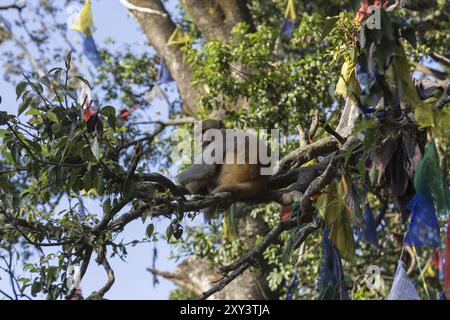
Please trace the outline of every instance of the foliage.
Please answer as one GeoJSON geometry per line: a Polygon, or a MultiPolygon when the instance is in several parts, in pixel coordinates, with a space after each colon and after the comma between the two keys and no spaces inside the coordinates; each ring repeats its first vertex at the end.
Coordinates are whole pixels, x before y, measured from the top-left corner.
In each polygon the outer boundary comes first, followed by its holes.
{"type": "MultiPolygon", "coordinates": [[[[414,169],[393,167],[380,158],[380,149],[389,138],[395,140],[399,150],[423,151],[428,139],[435,138],[442,159],[448,159],[449,147],[447,125],[450,104],[436,105],[441,93],[437,91],[432,98],[422,101],[411,76],[411,66],[421,62],[424,55],[435,52],[449,57],[449,2],[438,0],[435,7],[408,0],[410,6],[418,5],[420,10],[399,9],[392,12],[381,11],[382,30],[371,30],[365,21],[357,21],[350,5],[344,8],[341,1],[297,1],[298,20],[292,38],[286,39],[279,36],[284,1],[249,1],[250,14],[256,27],[253,33],[248,23],[238,23],[231,31],[232,39],[204,41],[193,20],[184,14],[180,23],[196,40],[195,45],[182,48],[195,79],[193,86],[203,93],[198,100],[200,117],[206,117],[212,110],[225,109],[229,127],[279,128],[289,140],[281,149],[283,155],[298,148],[298,126],[309,129],[318,110],[320,117],[320,128],[314,137],[315,141],[327,136],[326,124],[336,127],[347,99],[351,100],[363,115],[353,131],[363,137],[361,148],[347,150],[344,164],[334,172],[336,177],[324,191],[325,196],[311,200],[332,232],[347,229],[345,243],[351,237],[354,242],[343,255],[345,280],[352,299],[385,299],[400,255],[408,216],[404,203],[411,190],[398,191],[410,184],[414,169]],[[358,232],[362,225],[361,213],[368,204],[376,217],[379,248],[374,248],[363,242],[358,232]],[[366,269],[368,265],[380,265],[383,277],[379,289],[368,289],[366,269]],[[343,217],[347,220],[344,226],[333,223],[343,217]],[[336,206],[330,205],[336,198],[336,192],[340,195],[336,206]],[[368,75],[363,82],[360,74],[368,75]]],[[[148,173],[176,171],[169,154],[172,146],[169,134],[159,135],[158,123],[151,123],[153,132],[137,123],[142,115],[155,111],[148,95],[157,83],[159,58],[155,54],[135,53],[130,47],[114,52],[106,48],[101,51],[105,62],[98,67],[93,97],[80,95],[80,87],[91,87],[71,53],[63,55],[62,46],[57,45],[50,60],[65,66],[51,69],[44,74],[21,72],[26,54],[5,53],[6,80],[16,83],[18,116],[0,110],[0,258],[9,268],[13,259],[21,261],[28,276],[13,276],[19,299],[44,295],[51,299],[63,298],[71,292],[66,284],[69,266],[89,261],[94,253],[98,263],[108,271],[108,259],[115,257],[126,259],[127,248],[164,239],[173,245],[173,259],[195,256],[208,259],[210,269],[229,264],[243,255],[249,248],[224,227],[223,214],[217,219],[200,226],[183,228],[184,222],[194,220],[200,210],[186,210],[186,198],[172,194],[170,188],[148,173]],[[127,224],[137,219],[146,225],[146,232],[127,244],[119,237],[127,224]],[[84,202],[87,198],[99,203],[99,212],[89,212],[84,202]],[[128,118],[121,118],[119,111],[135,107],[139,110],[128,118]],[[167,220],[168,228],[161,231],[161,217],[167,220]],[[44,251],[46,247],[57,248],[54,252],[44,251]]],[[[303,224],[279,236],[261,255],[271,271],[267,275],[268,286],[283,300],[295,273],[301,281],[294,291],[294,299],[312,299],[318,296],[317,281],[322,260],[321,233],[313,232],[299,248],[292,245],[303,224]]],[[[418,261],[422,269],[415,268],[410,274],[416,281],[420,296],[435,298],[441,294],[440,276],[434,266],[435,250],[425,248],[404,256],[406,262],[418,261]]],[[[238,230],[244,229],[247,217],[262,220],[269,230],[280,223],[280,204],[270,203],[249,206],[235,221],[238,230]]],[[[64,32],[66,27],[56,24],[41,34],[34,30],[29,41],[42,51],[51,41],[51,33],[64,32]]],[[[54,17],[58,7],[50,1],[42,1],[43,9],[35,11],[38,18],[54,17]]],[[[182,288],[171,293],[170,299],[195,299],[195,294],[182,288]]],[[[169,107],[172,118],[180,115],[180,102],[177,98],[169,107]]],[[[415,158],[406,151],[402,154],[392,152],[391,157],[409,156],[403,163],[413,163],[415,158]]],[[[0,28],[0,44],[11,38],[0,28]]],[[[439,215],[442,230],[449,216],[444,213],[439,215]]],[[[256,246],[265,240],[262,234],[254,240],[256,246]]]]}

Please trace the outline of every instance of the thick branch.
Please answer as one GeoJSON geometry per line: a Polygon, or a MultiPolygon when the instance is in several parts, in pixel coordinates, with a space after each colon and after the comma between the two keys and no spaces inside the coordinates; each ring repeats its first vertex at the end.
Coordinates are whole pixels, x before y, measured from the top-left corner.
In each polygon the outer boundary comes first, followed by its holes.
{"type": "Polygon", "coordinates": [[[215,1],[207,2],[200,0],[181,0],[181,3],[186,12],[193,18],[193,21],[203,35],[209,40],[219,39],[220,40],[229,40],[231,37],[230,31],[225,25],[223,18],[223,13],[220,7],[217,6],[215,1]]]}
{"type": "Polygon", "coordinates": [[[320,156],[324,156],[329,154],[339,149],[339,142],[333,137],[328,137],[320,140],[303,148],[296,149],[285,157],[280,161],[279,170],[279,174],[284,173],[290,169],[299,168],[303,164],[307,162],[320,156]]]}
{"type": "Polygon", "coordinates": [[[171,281],[177,285],[181,287],[189,290],[199,295],[202,294],[201,289],[191,281],[185,277],[169,272],[165,272],[150,268],[146,269],[148,271],[155,275],[171,281]]]}

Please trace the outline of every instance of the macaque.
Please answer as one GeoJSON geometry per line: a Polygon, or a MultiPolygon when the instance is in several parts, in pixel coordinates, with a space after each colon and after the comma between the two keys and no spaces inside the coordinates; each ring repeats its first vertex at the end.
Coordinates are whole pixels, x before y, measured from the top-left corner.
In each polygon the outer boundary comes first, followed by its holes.
{"type": "MultiPolygon", "coordinates": [[[[213,149],[218,152],[223,149],[223,154],[222,156],[212,153],[213,159],[224,159],[219,164],[202,162],[198,164],[194,163],[179,175],[178,180],[191,194],[215,194],[228,192],[232,194],[234,200],[239,201],[251,200],[260,197],[266,190],[269,176],[260,174],[262,166],[258,152],[255,161],[250,161],[250,144],[252,139],[259,148],[261,145],[253,134],[249,133],[245,133],[245,139],[240,142],[227,143],[226,129],[222,121],[218,120],[206,120],[201,122],[202,146],[202,151],[204,154],[208,147],[215,147],[214,143],[218,143],[221,141],[209,141],[205,138],[209,129],[218,129],[222,134],[223,140],[222,149],[213,149]],[[240,163],[237,159],[241,159],[240,163]]],[[[217,208],[209,208],[204,212],[209,217],[215,212],[217,208]]],[[[267,148],[264,143],[263,148],[267,148]]]]}

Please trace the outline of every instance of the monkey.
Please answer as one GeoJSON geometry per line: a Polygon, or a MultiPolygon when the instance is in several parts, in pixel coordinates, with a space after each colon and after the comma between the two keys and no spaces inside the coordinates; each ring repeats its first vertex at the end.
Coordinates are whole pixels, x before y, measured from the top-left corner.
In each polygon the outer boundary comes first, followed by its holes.
{"type": "MultiPolygon", "coordinates": [[[[233,200],[241,202],[252,200],[259,197],[264,194],[267,189],[268,181],[269,176],[260,174],[263,167],[258,155],[256,163],[251,163],[249,155],[250,145],[250,139],[255,137],[251,133],[246,133],[246,138],[241,145],[233,143],[231,145],[226,142],[226,128],[224,124],[221,120],[210,120],[201,121],[201,133],[203,138],[209,129],[215,129],[220,130],[223,138],[223,164],[208,164],[204,161],[199,164],[194,163],[190,166],[178,176],[178,181],[190,194],[213,195],[227,192],[232,194],[233,200]],[[236,162],[239,157],[244,161],[240,163],[236,162]]],[[[218,141],[212,141],[202,140],[202,152],[218,141]]],[[[218,208],[207,208],[204,212],[208,219],[216,212],[218,208]]],[[[213,149],[219,153],[220,149],[213,149]]],[[[268,147],[264,143],[263,147],[268,147]]]]}

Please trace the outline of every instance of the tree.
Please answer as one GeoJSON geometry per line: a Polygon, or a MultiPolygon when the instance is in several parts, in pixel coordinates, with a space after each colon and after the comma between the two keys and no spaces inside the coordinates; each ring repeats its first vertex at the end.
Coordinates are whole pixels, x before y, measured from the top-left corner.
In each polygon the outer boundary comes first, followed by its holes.
{"type": "MultiPolygon", "coordinates": [[[[184,260],[173,273],[149,269],[154,275],[168,278],[181,287],[172,298],[280,299],[286,296],[298,298],[344,298],[345,286],[353,299],[384,298],[392,281],[383,276],[380,288],[370,290],[366,285],[368,264],[382,266],[385,275],[392,276],[403,248],[403,238],[413,210],[409,205],[417,193],[430,195],[442,230],[448,218],[450,200],[447,168],[450,95],[448,34],[449,2],[441,1],[420,2],[352,1],[344,5],[339,1],[293,1],[297,16],[283,17],[286,1],[198,0],[180,1],[183,16],[177,25],[161,0],[133,0],[121,2],[137,20],[156,55],[134,55],[130,49],[117,56],[103,48],[95,85],[103,92],[93,99],[80,93],[80,87],[92,87],[70,53],[64,56],[64,66],[47,70],[44,66],[63,57],[61,47],[57,46],[55,57],[36,58],[24,43],[3,22],[0,39],[13,39],[35,72],[20,75],[21,61],[10,55],[9,79],[22,78],[16,87],[18,116],[0,112],[1,139],[0,186],[1,256],[13,284],[14,294],[1,293],[13,299],[43,293],[50,299],[72,298],[76,288],[65,285],[72,265],[80,264],[82,277],[94,258],[108,276],[106,284],[87,298],[103,298],[116,280],[108,260],[115,256],[126,257],[126,247],[162,239],[153,230],[161,217],[171,221],[165,235],[184,260]],[[270,179],[268,192],[252,203],[237,203],[229,193],[192,198],[161,171],[173,167],[170,151],[172,141],[163,131],[190,128],[197,119],[222,116],[230,128],[277,128],[289,139],[280,146],[282,157],[278,170],[270,179]],[[158,89],[158,58],[162,58],[178,87],[180,99],[174,102],[169,120],[152,123],[153,132],[144,132],[131,108],[137,104],[146,112],[153,108],[144,92],[158,89]],[[35,277],[17,279],[10,266],[15,253],[27,253],[33,247],[40,249],[40,263],[24,265],[35,277]],[[183,230],[182,221],[193,218],[213,204],[231,207],[205,226],[183,230]],[[116,242],[117,237],[134,219],[148,224],[146,238],[127,243],[116,242]],[[335,281],[321,258],[331,253],[338,252],[346,262],[339,272],[345,275],[345,283],[335,281]],[[378,232],[378,248],[361,233],[372,215],[378,232]],[[82,199],[87,194],[102,201],[102,213],[88,213],[82,199]],[[369,4],[379,8],[381,28],[372,28],[369,4]],[[279,31],[283,21],[294,25],[293,34],[279,31]],[[414,69],[425,74],[421,80],[412,80],[414,69]],[[43,252],[46,247],[58,247],[56,255],[43,252]],[[158,163],[158,171],[147,171],[150,162],[158,163]],[[118,113],[114,103],[130,106],[118,113]],[[59,210],[62,200],[70,203],[69,209],[59,210]],[[428,175],[420,175],[427,159],[428,175]],[[435,63],[426,66],[424,58],[429,56],[435,63]],[[325,250],[314,250],[323,242],[325,250]],[[27,122],[18,117],[26,113],[27,122]]],[[[434,248],[420,248],[418,258],[415,251],[406,246],[405,260],[410,277],[428,284],[418,290],[421,295],[436,298],[445,289],[433,268],[434,248]],[[424,272],[414,267],[417,259],[426,262],[424,272]]],[[[44,1],[35,18],[55,17],[59,8],[54,1],[44,1]]],[[[28,30],[30,43],[42,50],[51,40],[48,35],[28,30]]],[[[59,31],[64,39],[65,26],[55,23],[46,32],[59,31]]],[[[20,5],[0,9],[25,10],[20,5]]],[[[25,29],[28,23],[21,17],[20,25],[25,29]]]]}

